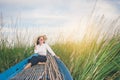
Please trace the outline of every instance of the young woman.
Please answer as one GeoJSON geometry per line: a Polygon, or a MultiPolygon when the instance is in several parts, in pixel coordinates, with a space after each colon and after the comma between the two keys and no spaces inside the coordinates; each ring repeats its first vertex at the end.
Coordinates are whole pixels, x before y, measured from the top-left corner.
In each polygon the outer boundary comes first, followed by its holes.
{"type": "Polygon", "coordinates": [[[39,63],[40,62],[46,62],[47,59],[46,54],[47,56],[47,51],[53,56],[58,57],[59,59],[59,57],[55,55],[55,54],[48,44],[45,43],[46,39],[47,39],[45,35],[40,35],[42,36],[39,36],[36,43],[37,43],[35,46],[34,53],[38,53],[40,55],[36,56],[33,56],[29,61],[28,59],[28,63],[24,69],[26,69],[39,63]]]}

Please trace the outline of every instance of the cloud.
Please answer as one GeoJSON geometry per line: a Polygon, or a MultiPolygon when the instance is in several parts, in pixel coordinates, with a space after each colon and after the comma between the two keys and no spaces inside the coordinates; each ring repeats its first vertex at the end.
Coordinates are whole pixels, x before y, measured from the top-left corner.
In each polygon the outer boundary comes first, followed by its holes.
{"type": "MultiPolygon", "coordinates": [[[[102,1],[98,1],[95,12],[96,12],[97,15],[105,15],[105,17],[110,18],[115,18],[119,16],[119,12],[117,12],[118,10],[116,9],[118,8],[113,5],[109,3],[112,3],[110,1],[100,0],[102,1]]],[[[113,0],[112,2],[114,2],[113,0]]]]}
{"type": "MultiPolygon", "coordinates": [[[[95,0],[90,1],[86,0],[82,1],[84,0],[73,0],[75,1],[69,0],[62,0],[58,1],[54,0],[33,0],[35,1],[31,0],[32,1],[28,0],[16,0],[18,1],[14,0],[1,0],[0,2],[6,10],[6,12],[9,11],[9,12],[8,16],[9,14],[11,15],[20,14],[18,13],[24,14],[21,16],[28,17],[26,16],[30,17],[34,17],[35,18],[40,16],[41,14],[41,17],[46,17],[44,18],[48,17],[47,18],[51,17],[55,18],[55,17],[59,18],[63,17],[61,18],[68,16],[66,15],[73,16],[78,16],[82,17],[84,16],[88,16],[91,12],[95,3],[95,0]]],[[[99,12],[97,13],[102,14],[114,16],[114,13],[118,14],[120,14],[116,12],[117,7],[111,4],[113,2],[115,3],[115,1],[112,1],[98,0],[97,3],[96,12],[99,12]]],[[[116,2],[118,2],[117,0],[116,2]]]]}
{"type": "MultiPolygon", "coordinates": [[[[3,11],[4,15],[6,15],[5,17],[5,21],[8,21],[10,26],[11,16],[12,16],[14,20],[17,20],[13,17],[17,17],[21,19],[21,21],[19,21],[19,25],[17,26],[24,28],[21,30],[20,28],[20,31],[25,32],[23,29],[27,28],[29,32],[32,32],[34,31],[35,34],[50,34],[50,36],[54,36],[55,34],[53,33],[60,34],[58,33],[63,33],[64,35],[69,36],[72,34],[76,35],[81,34],[82,36],[84,32],[86,27],[85,26],[91,13],[93,8],[95,4],[95,0],[57,0],[19,0],[0,0],[0,10],[3,11]]],[[[120,1],[106,0],[98,0],[97,3],[96,8],[95,6],[94,16],[96,19],[96,16],[100,16],[104,14],[106,18],[110,19],[113,18],[117,18],[115,17],[119,16],[120,12],[118,8],[120,3],[120,1]],[[114,2],[114,5],[113,4],[112,2],[114,2]],[[117,3],[117,6],[114,6],[116,5],[117,3]]],[[[12,32],[8,29],[6,29],[7,32],[12,32]]],[[[30,33],[31,36],[32,33],[30,33]]]]}

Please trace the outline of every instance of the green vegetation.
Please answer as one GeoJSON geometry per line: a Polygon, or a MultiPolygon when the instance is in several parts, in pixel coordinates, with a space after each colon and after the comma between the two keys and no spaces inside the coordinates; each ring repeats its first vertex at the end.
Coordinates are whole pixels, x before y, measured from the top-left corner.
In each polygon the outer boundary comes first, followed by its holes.
{"type": "MultiPolygon", "coordinates": [[[[54,51],[66,65],[70,71],[74,79],[75,80],[119,80],[120,78],[120,35],[119,31],[115,33],[115,31],[113,35],[108,36],[107,33],[103,35],[101,35],[100,31],[94,34],[96,35],[91,34],[93,33],[86,32],[86,35],[84,35],[83,39],[78,41],[73,41],[67,40],[63,42],[57,41],[52,45],[51,45],[54,51]]],[[[11,46],[6,39],[2,36],[0,38],[1,39],[0,44],[0,72],[2,72],[4,71],[15,64],[19,62],[25,58],[33,54],[33,46],[27,46],[21,42],[15,43],[14,42],[14,46],[11,46]]],[[[116,25],[116,23],[112,23],[115,25],[116,25]]]]}
{"type": "Polygon", "coordinates": [[[29,56],[33,53],[33,47],[18,46],[13,46],[15,47],[9,46],[8,48],[8,44],[7,44],[3,42],[2,43],[0,46],[0,72],[2,72],[14,65],[19,62],[25,58],[29,56]]]}
{"type": "Polygon", "coordinates": [[[112,80],[117,79],[120,75],[120,43],[120,35],[115,35],[108,40],[103,38],[104,39],[100,39],[102,40],[98,42],[98,38],[97,36],[95,37],[90,41],[83,40],[79,42],[76,43],[72,42],[68,42],[61,44],[62,43],[57,43],[53,45],[54,50],[61,58],[67,66],[71,72],[74,79],[75,80],[105,80],[103,79],[112,80]]]}

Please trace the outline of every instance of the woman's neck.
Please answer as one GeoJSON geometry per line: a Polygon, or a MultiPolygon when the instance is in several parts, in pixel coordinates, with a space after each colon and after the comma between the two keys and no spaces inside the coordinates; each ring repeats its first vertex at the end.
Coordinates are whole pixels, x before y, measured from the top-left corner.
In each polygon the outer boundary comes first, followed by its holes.
{"type": "Polygon", "coordinates": [[[41,45],[45,43],[40,43],[39,45],[41,46],[41,45]]]}

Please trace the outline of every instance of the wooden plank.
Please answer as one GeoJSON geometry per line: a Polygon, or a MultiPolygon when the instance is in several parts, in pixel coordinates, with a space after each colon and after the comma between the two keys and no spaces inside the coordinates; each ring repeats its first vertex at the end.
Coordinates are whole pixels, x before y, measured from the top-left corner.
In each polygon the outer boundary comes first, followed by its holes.
{"type": "Polygon", "coordinates": [[[13,78],[10,80],[37,80],[41,77],[43,76],[45,69],[45,65],[44,64],[42,65],[43,64],[38,65],[40,64],[36,65],[28,69],[24,70],[19,73],[13,78]]]}
{"type": "Polygon", "coordinates": [[[63,78],[60,72],[57,64],[54,58],[50,55],[48,55],[47,58],[47,62],[42,64],[43,63],[40,63],[32,67],[22,71],[19,73],[13,78],[10,80],[47,80],[47,78],[50,78],[48,80],[63,80],[63,78]]]}

